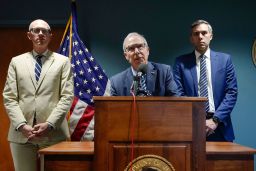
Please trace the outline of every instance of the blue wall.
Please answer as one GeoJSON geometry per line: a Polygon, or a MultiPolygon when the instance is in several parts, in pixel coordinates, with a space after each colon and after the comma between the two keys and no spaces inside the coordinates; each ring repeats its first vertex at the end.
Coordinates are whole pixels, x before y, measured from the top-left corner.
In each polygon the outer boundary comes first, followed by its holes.
{"type": "MultiPolygon", "coordinates": [[[[256,114],[253,108],[255,104],[254,98],[256,95],[255,87],[256,83],[256,69],[252,61],[251,53],[252,47],[256,32],[255,11],[256,1],[237,0],[213,1],[206,0],[202,1],[196,0],[192,1],[172,0],[174,1],[162,0],[132,0],[128,1],[112,0],[99,1],[95,0],[77,0],[77,5],[79,29],[80,36],[93,55],[105,70],[108,76],[112,75],[123,70],[130,65],[126,63],[122,53],[122,42],[125,36],[130,32],[136,31],[144,35],[147,39],[151,49],[150,54],[150,60],[157,62],[173,65],[175,57],[179,55],[193,50],[189,42],[189,36],[190,24],[197,19],[204,19],[208,21],[212,24],[214,32],[214,37],[212,41],[211,48],[215,50],[230,53],[235,66],[238,81],[239,91],[238,100],[233,112],[232,117],[236,138],[235,142],[244,145],[256,148],[256,135],[253,133],[256,129],[255,123],[256,119],[256,114]]],[[[27,26],[30,21],[36,18],[41,18],[45,19],[55,26],[59,25],[64,26],[68,18],[70,10],[70,6],[68,1],[58,0],[53,1],[49,0],[42,1],[38,0],[30,0],[24,1],[10,0],[1,2],[2,8],[0,12],[0,26],[4,27],[8,25],[27,26]]]]}

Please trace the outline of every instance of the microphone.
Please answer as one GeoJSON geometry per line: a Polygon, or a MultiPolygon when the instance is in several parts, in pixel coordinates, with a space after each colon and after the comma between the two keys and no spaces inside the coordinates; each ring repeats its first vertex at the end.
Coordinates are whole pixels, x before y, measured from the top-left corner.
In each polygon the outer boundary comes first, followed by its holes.
{"type": "Polygon", "coordinates": [[[151,96],[151,93],[147,90],[141,90],[139,86],[140,84],[140,80],[142,76],[143,75],[147,73],[147,71],[148,65],[146,64],[140,64],[138,68],[137,75],[135,76],[134,77],[133,83],[131,89],[132,94],[134,94],[136,96],[151,96]]]}
{"type": "Polygon", "coordinates": [[[138,71],[137,76],[141,77],[142,75],[147,73],[147,71],[148,65],[146,64],[140,64],[138,68],[138,71]]]}

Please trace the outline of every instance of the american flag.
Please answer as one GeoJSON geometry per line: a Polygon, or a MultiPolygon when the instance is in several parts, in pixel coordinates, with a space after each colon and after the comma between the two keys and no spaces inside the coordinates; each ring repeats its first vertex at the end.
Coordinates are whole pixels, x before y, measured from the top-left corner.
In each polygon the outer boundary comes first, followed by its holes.
{"type": "Polygon", "coordinates": [[[72,12],[69,20],[66,27],[60,47],[59,53],[70,58],[73,72],[74,82],[74,93],[75,97],[71,107],[69,117],[68,117],[71,136],[71,141],[92,140],[94,137],[94,107],[93,96],[108,96],[110,93],[110,83],[108,78],[100,66],[96,61],[96,59],[92,56],[79,37],[78,32],[77,26],[76,7],[75,2],[72,2],[72,12]]]}

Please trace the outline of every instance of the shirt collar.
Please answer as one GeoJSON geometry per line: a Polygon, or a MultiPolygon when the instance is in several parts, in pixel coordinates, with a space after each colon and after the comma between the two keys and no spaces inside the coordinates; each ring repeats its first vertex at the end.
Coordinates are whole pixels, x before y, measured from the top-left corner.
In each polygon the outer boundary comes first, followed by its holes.
{"type": "MultiPolygon", "coordinates": [[[[210,58],[210,48],[208,48],[206,52],[204,54],[206,57],[207,58],[211,59],[210,58]]],[[[200,54],[196,49],[195,52],[196,59],[197,59],[203,54],[200,54]]]]}
{"type": "Polygon", "coordinates": [[[132,66],[131,65],[131,69],[134,77],[135,76],[137,75],[137,71],[134,70],[132,66]]]}
{"type": "MultiPolygon", "coordinates": [[[[36,58],[39,54],[34,50],[32,52],[34,58],[36,58]]],[[[42,55],[42,56],[46,57],[49,50],[48,49],[40,55],[42,55]]]]}

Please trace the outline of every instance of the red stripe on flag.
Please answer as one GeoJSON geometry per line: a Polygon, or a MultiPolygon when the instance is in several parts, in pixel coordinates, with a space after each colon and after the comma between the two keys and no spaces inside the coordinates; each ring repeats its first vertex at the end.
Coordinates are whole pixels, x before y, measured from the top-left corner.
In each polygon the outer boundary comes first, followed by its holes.
{"type": "Polygon", "coordinates": [[[76,97],[74,97],[70,110],[67,116],[67,120],[69,120],[70,116],[71,116],[76,105],[79,99],[76,97]]]}
{"type": "Polygon", "coordinates": [[[71,140],[74,141],[80,141],[85,131],[88,126],[94,115],[94,107],[88,105],[86,109],[83,114],[83,115],[80,119],[72,135],[71,136],[71,140]]]}

